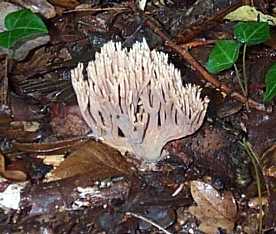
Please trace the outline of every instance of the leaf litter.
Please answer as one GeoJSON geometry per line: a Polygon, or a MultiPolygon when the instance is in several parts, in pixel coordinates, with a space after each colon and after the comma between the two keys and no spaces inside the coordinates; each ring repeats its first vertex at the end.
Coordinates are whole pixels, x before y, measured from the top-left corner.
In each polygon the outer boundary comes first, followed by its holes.
{"type": "MultiPolygon", "coordinates": [[[[51,42],[32,49],[22,62],[11,60],[4,55],[0,57],[0,108],[1,176],[7,178],[0,182],[1,199],[9,198],[10,190],[19,181],[26,181],[23,187],[14,189],[18,206],[8,205],[4,207],[5,215],[1,213],[0,232],[7,233],[102,233],[154,233],[158,230],[169,233],[215,233],[222,230],[226,233],[256,232],[262,230],[272,231],[276,228],[275,211],[275,133],[275,101],[271,95],[274,91],[273,84],[266,89],[264,76],[275,60],[275,49],[269,43],[248,47],[246,69],[248,80],[248,97],[243,97],[239,90],[239,85],[234,76],[234,69],[230,67],[215,76],[205,72],[204,66],[215,40],[233,40],[234,24],[221,21],[224,17],[242,5],[242,1],[151,1],[141,1],[142,11],[137,9],[138,5],[128,1],[95,1],[92,5],[80,4],[85,1],[46,1],[14,0],[22,8],[37,9],[38,15],[43,15],[49,32],[51,42]],[[180,70],[184,83],[193,83],[202,86],[203,96],[207,95],[210,100],[208,113],[201,128],[194,135],[168,143],[163,150],[162,160],[153,164],[145,164],[131,154],[123,155],[88,134],[90,130],[80,112],[70,80],[70,71],[80,62],[86,63],[94,59],[94,55],[108,40],[120,41],[128,48],[145,37],[150,49],[166,52],[171,62],[180,70]],[[239,142],[245,139],[249,141],[260,163],[262,207],[261,209],[252,162],[239,142]],[[260,214],[263,210],[264,216],[261,230],[259,224],[260,214]],[[261,102],[265,96],[269,101],[265,105],[261,102]],[[243,105],[248,101],[250,112],[243,105]]],[[[263,13],[262,17],[273,16],[274,3],[262,1],[252,1],[256,10],[263,13]]],[[[235,56],[238,71],[242,71],[242,61],[235,56]]],[[[274,80],[272,71],[268,81],[274,80]]],[[[275,30],[271,28],[272,39],[275,30]]]]}
{"type": "Polygon", "coordinates": [[[76,150],[54,170],[51,173],[51,178],[47,178],[51,180],[56,179],[63,179],[82,174],[83,172],[90,173],[92,177],[96,180],[101,180],[110,177],[114,177],[124,175],[128,175],[130,176],[135,173],[135,169],[133,164],[127,162],[125,158],[116,150],[109,147],[99,142],[89,141],[80,146],[79,150],[76,150]]]}
{"type": "Polygon", "coordinates": [[[191,190],[192,196],[198,206],[193,206],[189,207],[189,211],[199,219],[201,223],[199,227],[203,232],[208,234],[215,233],[219,227],[228,231],[229,233],[233,230],[237,216],[237,206],[234,198],[231,192],[226,192],[222,195],[217,191],[210,185],[200,181],[191,181],[191,190]]]}

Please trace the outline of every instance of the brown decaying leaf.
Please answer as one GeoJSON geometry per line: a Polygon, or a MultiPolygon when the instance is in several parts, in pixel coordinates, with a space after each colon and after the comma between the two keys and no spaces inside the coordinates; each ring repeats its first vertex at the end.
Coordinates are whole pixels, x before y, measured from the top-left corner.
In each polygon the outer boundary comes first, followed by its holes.
{"type": "Polygon", "coordinates": [[[71,9],[75,7],[80,4],[79,1],[75,0],[49,0],[49,2],[53,4],[55,6],[63,7],[64,8],[71,9]]]}
{"type": "Polygon", "coordinates": [[[51,18],[55,17],[56,13],[54,6],[53,6],[46,0],[13,0],[9,2],[11,2],[15,3],[15,4],[23,7],[29,9],[35,13],[39,13],[48,19],[51,18]]]}
{"type": "MultiPolygon", "coordinates": [[[[273,144],[262,154],[261,159],[262,171],[264,175],[265,180],[268,194],[268,207],[267,214],[275,214],[276,210],[276,204],[275,200],[276,196],[276,144],[273,144]]],[[[271,228],[275,227],[276,223],[276,216],[274,215],[267,215],[265,219],[266,227],[271,228]]]]}
{"type": "Polygon", "coordinates": [[[62,179],[86,173],[90,173],[94,175],[95,180],[100,180],[109,177],[114,176],[125,175],[129,175],[133,174],[133,165],[126,161],[126,159],[116,150],[102,143],[91,140],[84,144],[77,150],[75,151],[67,158],[51,173],[54,179],[62,179]]]}
{"type": "Polygon", "coordinates": [[[189,211],[201,221],[200,228],[203,232],[212,234],[216,233],[218,226],[230,232],[233,230],[237,213],[237,207],[233,195],[229,192],[225,192],[222,196],[210,185],[200,181],[191,181],[191,191],[193,198],[197,204],[197,206],[193,206],[189,208],[189,211]]]}
{"type": "Polygon", "coordinates": [[[55,167],[56,167],[60,165],[63,160],[64,162],[64,156],[66,155],[62,154],[59,154],[55,155],[40,155],[36,157],[43,159],[43,163],[47,165],[51,165],[55,167]]]}
{"type": "Polygon", "coordinates": [[[5,106],[6,107],[8,103],[8,84],[7,67],[7,59],[5,57],[1,57],[0,60],[0,67],[1,71],[0,78],[0,111],[3,112],[5,106]]]}
{"type": "Polygon", "coordinates": [[[7,179],[17,181],[26,181],[27,177],[27,176],[23,171],[17,170],[6,170],[5,161],[4,155],[0,152],[0,175],[7,179]]]}
{"type": "Polygon", "coordinates": [[[274,144],[268,148],[263,154],[261,158],[261,162],[263,166],[263,171],[266,176],[270,176],[276,178],[276,144],[274,144]]]}
{"type": "Polygon", "coordinates": [[[22,128],[24,131],[29,132],[34,132],[38,131],[40,127],[40,123],[36,121],[12,121],[10,124],[11,127],[16,128],[22,128]]]}
{"type": "Polygon", "coordinates": [[[88,138],[84,137],[77,137],[75,138],[74,138],[58,141],[47,143],[23,143],[15,142],[13,145],[16,149],[26,153],[36,153],[51,154],[59,152],[63,152],[70,149],[77,147],[82,144],[88,140],[88,138]]]}

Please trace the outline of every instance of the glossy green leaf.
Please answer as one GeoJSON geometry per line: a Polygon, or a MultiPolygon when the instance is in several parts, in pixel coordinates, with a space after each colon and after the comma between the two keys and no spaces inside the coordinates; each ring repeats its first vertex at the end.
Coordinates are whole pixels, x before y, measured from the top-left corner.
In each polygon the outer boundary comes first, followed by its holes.
{"type": "Polygon", "coordinates": [[[29,10],[24,9],[8,14],[5,18],[5,26],[7,30],[8,31],[1,32],[0,35],[0,45],[1,47],[10,48],[18,41],[25,39],[31,38],[38,35],[42,35],[47,33],[48,32],[47,28],[39,16],[36,15],[29,10]]]}
{"type": "Polygon", "coordinates": [[[207,69],[210,73],[215,74],[219,73],[221,71],[231,68],[238,58],[239,54],[240,43],[236,41],[232,40],[221,40],[217,41],[209,56],[208,61],[206,65],[207,69]]]}
{"type": "Polygon", "coordinates": [[[237,39],[237,40],[248,45],[253,45],[262,43],[266,41],[270,36],[270,31],[268,23],[264,22],[255,22],[251,21],[253,22],[240,22],[235,25],[234,30],[234,34],[237,39]]]}
{"type": "Polygon", "coordinates": [[[42,34],[35,31],[27,31],[23,29],[18,29],[10,31],[5,31],[0,33],[0,46],[6,48],[11,48],[16,42],[21,40],[23,39],[27,39],[37,35],[42,34]]]}
{"type": "Polygon", "coordinates": [[[276,63],[273,63],[269,70],[267,72],[265,77],[266,91],[264,95],[264,96],[263,100],[267,102],[267,101],[271,101],[276,95],[276,63]]]}
{"type": "Polygon", "coordinates": [[[32,12],[32,11],[25,9],[8,14],[5,18],[5,26],[8,31],[18,29],[24,29],[27,31],[29,30],[34,31],[43,32],[47,33],[48,32],[47,28],[41,18],[32,12]]]}

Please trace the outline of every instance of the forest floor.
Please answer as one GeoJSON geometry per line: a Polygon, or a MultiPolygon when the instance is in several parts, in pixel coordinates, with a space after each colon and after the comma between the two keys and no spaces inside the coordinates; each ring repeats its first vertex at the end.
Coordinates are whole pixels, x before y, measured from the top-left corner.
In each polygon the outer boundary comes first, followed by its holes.
{"type": "MultiPolygon", "coordinates": [[[[236,23],[224,20],[225,16],[242,5],[249,4],[265,14],[276,15],[276,5],[274,1],[186,0],[147,0],[145,8],[142,1],[105,0],[101,1],[51,0],[47,3],[41,0],[36,2],[38,11],[48,29],[48,42],[31,49],[15,58],[11,53],[0,55],[0,175],[0,233],[120,233],[249,233],[276,233],[276,122],[275,99],[264,103],[263,98],[265,91],[265,76],[269,68],[276,60],[276,29],[270,26],[270,40],[247,48],[245,69],[248,79],[248,97],[244,96],[237,80],[234,66],[213,76],[205,68],[209,55],[217,40],[234,38],[233,29],[236,23]],[[202,87],[202,95],[209,98],[208,110],[202,126],[194,135],[171,141],[164,147],[162,160],[150,165],[143,164],[131,155],[122,155],[116,150],[89,136],[90,130],[82,117],[71,82],[71,70],[80,62],[86,63],[94,59],[95,54],[108,41],[120,41],[124,47],[130,48],[136,42],[145,38],[150,48],[167,53],[170,61],[180,70],[184,83],[193,83],[202,87]]],[[[34,7],[36,1],[15,1],[23,7],[34,7]]],[[[241,55],[236,63],[238,71],[242,74],[243,60],[241,55]]]]}

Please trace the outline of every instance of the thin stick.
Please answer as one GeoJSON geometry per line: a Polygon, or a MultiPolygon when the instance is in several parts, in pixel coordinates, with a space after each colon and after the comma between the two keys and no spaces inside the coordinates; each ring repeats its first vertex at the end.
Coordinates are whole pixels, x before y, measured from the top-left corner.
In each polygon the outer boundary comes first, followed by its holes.
{"type": "Polygon", "coordinates": [[[184,186],[184,185],[182,182],[179,187],[173,192],[172,197],[174,197],[178,195],[182,190],[184,186]]]}
{"type": "Polygon", "coordinates": [[[195,70],[201,74],[202,78],[210,83],[215,87],[219,89],[229,95],[233,98],[239,101],[244,104],[248,103],[249,107],[253,108],[260,111],[264,111],[268,112],[270,110],[267,110],[263,104],[257,102],[252,99],[248,98],[241,94],[233,90],[227,86],[223,84],[210,74],[208,72],[189,52],[188,49],[184,50],[179,46],[170,40],[168,36],[167,36],[153,23],[148,19],[145,22],[146,25],[153,30],[154,33],[158,34],[160,38],[164,41],[166,45],[176,52],[181,55],[183,59],[187,61],[195,70]]]}
{"type": "Polygon", "coordinates": [[[62,13],[69,14],[67,13],[80,12],[95,12],[106,11],[117,10],[115,11],[120,10],[126,10],[130,8],[119,7],[115,8],[117,7],[109,7],[105,8],[88,8],[84,9],[86,8],[81,9],[83,8],[78,9],[68,10],[62,13]]]}
{"type": "Polygon", "coordinates": [[[133,216],[142,220],[152,225],[158,229],[158,230],[162,231],[167,234],[174,234],[170,232],[169,232],[165,229],[160,226],[154,222],[145,217],[142,216],[131,212],[126,212],[126,216],[127,215],[133,216]]]}
{"type": "Polygon", "coordinates": [[[187,43],[183,45],[180,46],[184,49],[189,49],[202,46],[213,44],[217,41],[215,40],[194,40],[194,41],[187,43]]]}

